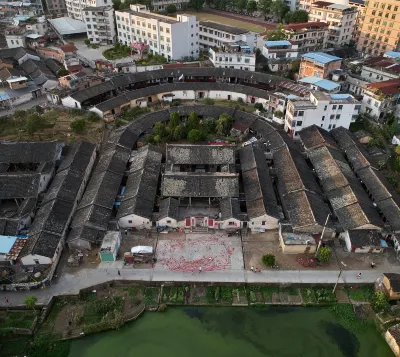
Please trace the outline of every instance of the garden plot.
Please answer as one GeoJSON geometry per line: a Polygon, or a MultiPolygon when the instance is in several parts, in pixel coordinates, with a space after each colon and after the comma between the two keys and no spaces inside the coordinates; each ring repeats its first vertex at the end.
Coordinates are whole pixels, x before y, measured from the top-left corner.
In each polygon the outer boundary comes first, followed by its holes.
{"type": "Polygon", "coordinates": [[[154,269],[162,270],[192,272],[198,272],[201,266],[202,272],[232,270],[239,270],[243,269],[243,258],[241,246],[241,242],[239,237],[229,237],[225,234],[221,233],[215,234],[187,234],[185,239],[174,240],[162,239],[158,241],[156,253],[157,262],[154,269]]]}

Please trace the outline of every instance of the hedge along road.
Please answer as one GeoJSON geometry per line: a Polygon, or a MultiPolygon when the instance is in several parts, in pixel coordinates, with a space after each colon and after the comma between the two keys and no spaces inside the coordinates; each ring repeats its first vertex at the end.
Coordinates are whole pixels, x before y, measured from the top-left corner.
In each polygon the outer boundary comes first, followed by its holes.
{"type": "MultiPolygon", "coordinates": [[[[23,306],[25,297],[29,295],[35,295],[38,299],[37,305],[46,305],[52,296],[71,294],[78,294],[80,290],[95,285],[114,280],[122,280],[164,282],[164,281],[185,283],[186,282],[246,283],[257,284],[267,283],[272,284],[334,284],[337,282],[339,271],[297,270],[292,271],[288,270],[263,270],[262,273],[254,273],[240,269],[240,270],[221,271],[194,273],[176,271],[172,271],[165,269],[123,269],[115,264],[108,269],[83,269],[73,274],[65,273],[54,281],[50,287],[38,290],[14,292],[10,292],[4,291],[0,292],[0,306],[23,306]],[[121,276],[117,275],[120,268],[121,276]],[[7,303],[5,299],[7,297],[9,302],[7,303]]],[[[360,271],[343,271],[338,283],[356,284],[363,283],[373,283],[383,274],[376,269],[372,270],[360,271]],[[357,279],[357,274],[362,272],[362,279],[357,279]]]]}

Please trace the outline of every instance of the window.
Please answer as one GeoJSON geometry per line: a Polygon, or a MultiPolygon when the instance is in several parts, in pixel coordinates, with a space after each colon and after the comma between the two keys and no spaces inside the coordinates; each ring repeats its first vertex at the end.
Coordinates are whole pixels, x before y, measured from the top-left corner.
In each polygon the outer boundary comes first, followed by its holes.
{"type": "Polygon", "coordinates": [[[266,225],[266,221],[262,221],[262,225],[266,225]]]}
{"type": "Polygon", "coordinates": [[[298,114],[298,116],[302,117],[303,115],[304,117],[304,111],[299,111],[298,114]]]}
{"type": "Polygon", "coordinates": [[[327,110],[327,106],[325,106],[324,109],[325,112],[327,110]]]}
{"type": "Polygon", "coordinates": [[[333,105],[332,109],[335,110],[337,109],[337,106],[335,105],[333,105]]]}
{"type": "Polygon", "coordinates": [[[172,220],[167,220],[167,224],[168,222],[170,225],[171,221],[172,220]]]}
{"type": "Polygon", "coordinates": [[[338,110],[342,110],[343,109],[343,105],[339,105],[338,110]]]}
{"type": "Polygon", "coordinates": [[[170,33],[170,29],[168,27],[166,30],[167,35],[168,34],[170,33]]]}
{"type": "Polygon", "coordinates": [[[329,123],[328,130],[332,128],[332,125],[330,124],[329,123]]]}
{"type": "Polygon", "coordinates": [[[326,120],[325,119],[325,116],[322,116],[322,121],[326,120]]]}
{"type": "Polygon", "coordinates": [[[148,28],[151,29],[151,25],[152,24],[148,23],[148,28]]]}
{"type": "Polygon", "coordinates": [[[160,27],[160,32],[163,32],[164,30],[164,29],[161,25],[160,27]]]}
{"type": "Polygon", "coordinates": [[[330,115],[330,118],[331,120],[335,118],[335,115],[330,115]]]}
{"type": "Polygon", "coordinates": [[[128,223],[132,223],[132,220],[128,220],[128,223]]]}
{"type": "Polygon", "coordinates": [[[34,259],[35,264],[40,264],[38,259],[34,259]]]}
{"type": "Polygon", "coordinates": [[[296,126],[302,126],[302,121],[297,121],[296,124],[296,126]]]}
{"type": "Polygon", "coordinates": [[[341,115],[339,114],[337,115],[336,116],[336,120],[339,120],[341,115]]]}
{"type": "Polygon", "coordinates": [[[228,222],[229,227],[230,226],[234,226],[235,223],[233,222],[228,222]]]}
{"type": "Polygon", "coordinates": [[[156,26],[154,24],[153,26],[153,30],[156,30],[156,26]]]}
{"type": "Polygon", "coordinates": [[[336,124],[333,124],[332,128],[334,129],[336,126],[336,124]]]}

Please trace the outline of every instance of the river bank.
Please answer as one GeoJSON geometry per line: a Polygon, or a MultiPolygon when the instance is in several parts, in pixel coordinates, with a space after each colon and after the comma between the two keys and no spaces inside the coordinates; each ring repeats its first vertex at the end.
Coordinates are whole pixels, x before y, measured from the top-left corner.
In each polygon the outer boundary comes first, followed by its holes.
{"type": "MultiPolygon", "coordinates": [[[[54,353],[56,346],[70,344],[56,341],[75,339],[104,331],[122,328],[124,324],[137,318],[146,310],[165,310],[169,306],[204,307],[231,307],[276,308],[285,306],[296,307],[330,307],[338,319],[344,317],[343,324],[351,326],[359,323],[363,325],[366,321],[373,321],[375,316],[368,303],[373,293],[373,286],[353,286],[339,287],[333,295],[333,286],[310,286],[306,287],[258,285],[214,285],[200,284],[184,285],[162,284],[158,287],[114,282],[106,283],[90,289],[83,290],[77,295],[54,297],[49,305],[40,312],[36,319],[37,323],[32,328],[32,333],[35,337],[34,341],[39,340],[42,351],[40,357],[47,357],[43,353],[43,349],[49,348],[54,353]]],[[[7,352],[20,348],[21,353],[26,351],[21,347],[32,339],[21,335],[21,343],[18,336],[11,336],[1,335],[3,329],[0,321],[0,355],[5,356],[14,356],[7,352]]],[[[52,354],[48,357],[65,357],[65,351],[60,356],[52,354]]]]}

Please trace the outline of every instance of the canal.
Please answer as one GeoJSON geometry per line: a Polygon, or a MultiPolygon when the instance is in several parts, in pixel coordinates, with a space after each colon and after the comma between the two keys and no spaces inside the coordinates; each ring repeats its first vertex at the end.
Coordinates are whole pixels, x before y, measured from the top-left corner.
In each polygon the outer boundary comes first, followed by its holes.
{"type": "Polygon", "coordinates": [[[112,357],[116,356],[131,357],[143,356],[178,357],[292,357],[393,357],[392,352],[374,326],[370,326],[360,329],[347,330],[327,308],[279,307],[261,308],[207,307],[203,308],[193,307],[174,307],[163,313],[157,312],[146,312],[142,317],[118,330],[86,337],[72,342],[69,357],[112,357]]]}

